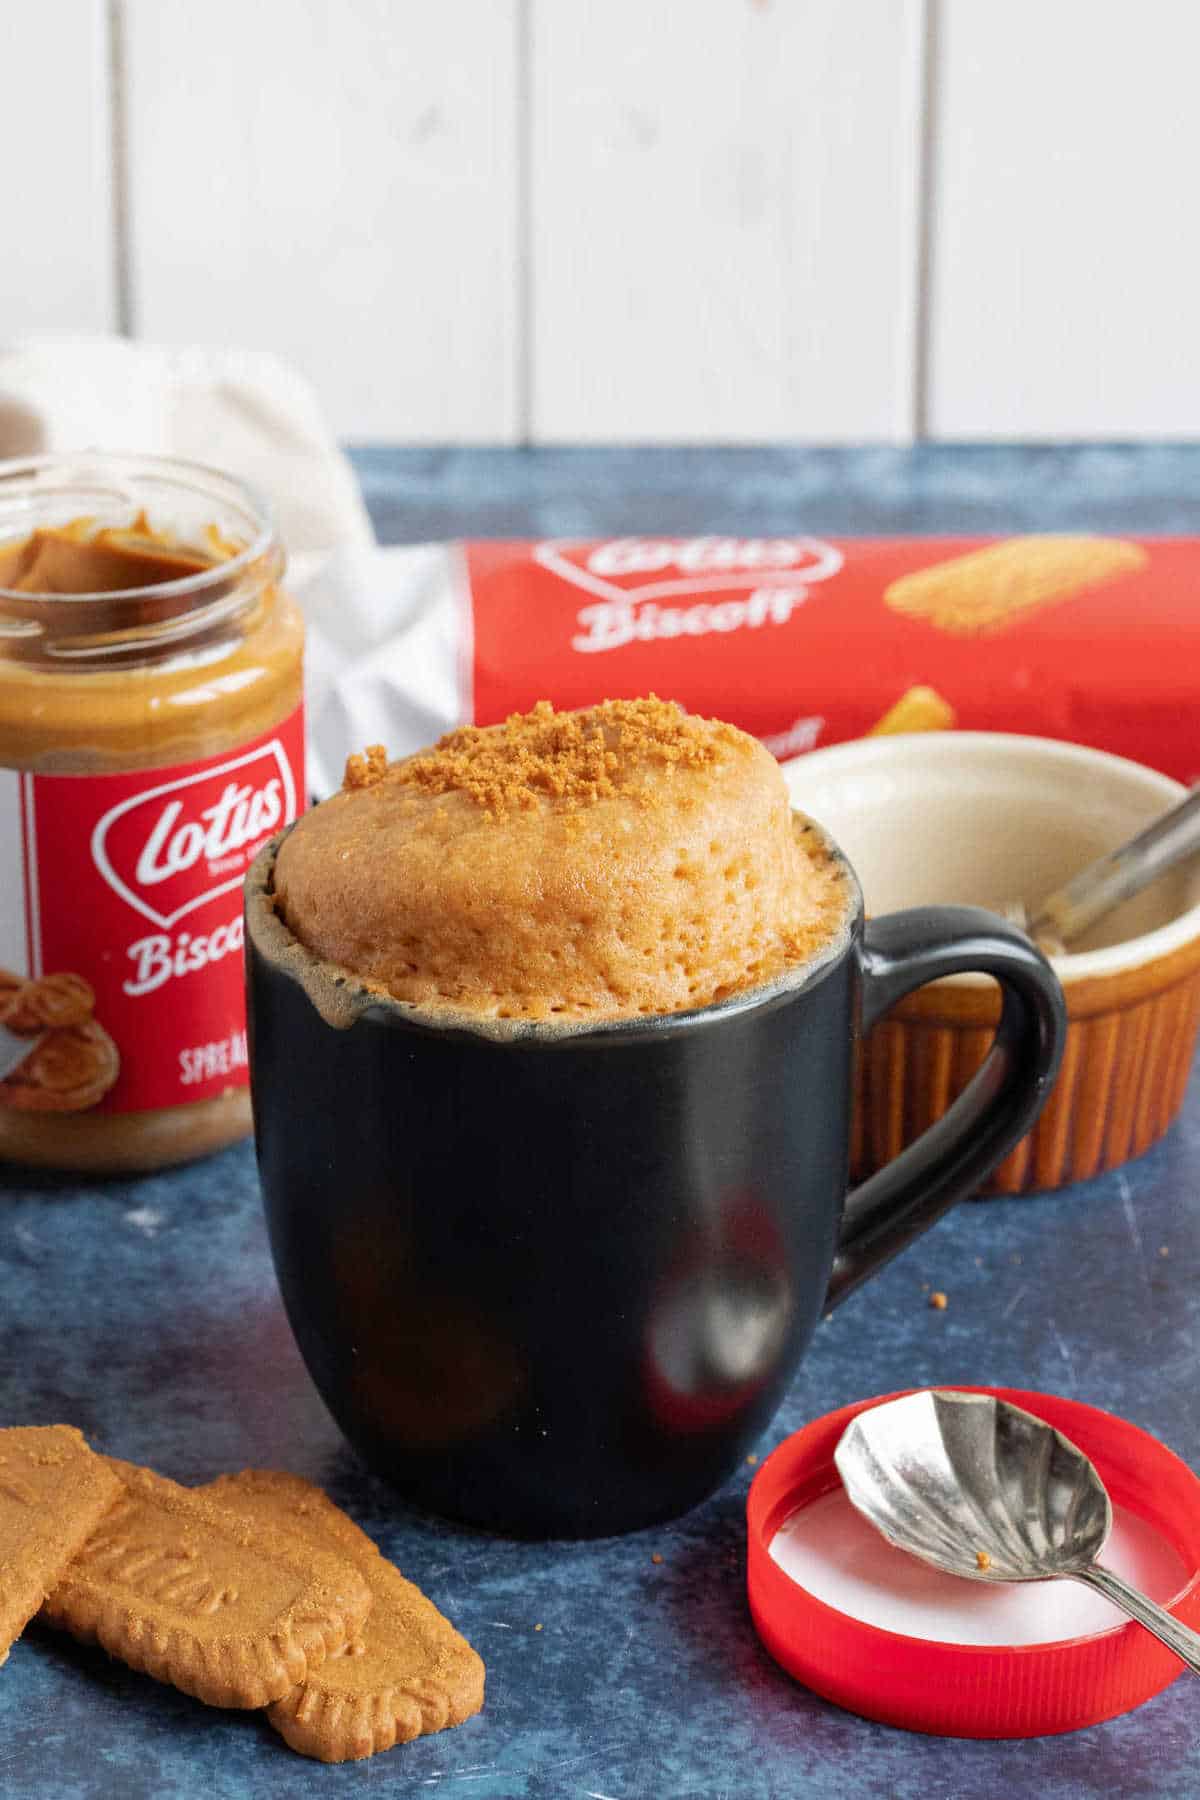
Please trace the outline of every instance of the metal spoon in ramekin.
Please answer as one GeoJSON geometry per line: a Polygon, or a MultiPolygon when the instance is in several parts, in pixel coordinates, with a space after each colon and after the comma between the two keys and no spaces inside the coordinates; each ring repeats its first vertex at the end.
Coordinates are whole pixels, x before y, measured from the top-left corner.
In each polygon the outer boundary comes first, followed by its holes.
{"type": "Polygon", "coordinates": [[[1003,915],[1026,932],[1048,954],[1059,954],[1099,919],[1179,863],[1200,851],[1200,784],[1183,799],[1130,840],[1094,861],[1062,887],[1053,891],[1032,912],[1020,901],[1005,903],[1003,915]]]}
{"type": "Polygon", "coordinates": [[[859,1413],[844,1432],[833,1457],[850,1501],[891,1544],[949,1574],[989,1582],[1034,1581],[1068,1577],[1094,1588],[1158,1638],[1193,1671],[1200,1675],[1200,1636],[1098,1561],[1112,1526],[1111,1504],[1102,1480],[1088,1458],[1058,1431],[1026,1411],[990,1395],[928,1389],[859,1413]]]}

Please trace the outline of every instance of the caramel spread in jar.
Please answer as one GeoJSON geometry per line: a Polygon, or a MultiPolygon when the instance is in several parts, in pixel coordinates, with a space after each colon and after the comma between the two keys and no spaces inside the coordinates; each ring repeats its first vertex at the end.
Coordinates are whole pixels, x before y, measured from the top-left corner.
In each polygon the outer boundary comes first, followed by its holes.
{"type": "Polygon", "coordinates": [[[221,1148],[250,1130],[242,992],[241,879],[259,846],[303,809],[302,619],[279,585],[284,559],[265,509],[241,484],[207,469],[163,459],[89,455],[0,465],[0,857],[7,873],[0,894],[0,1052],[11,1065],[16,1040],[29,1040],[29,1053],[0,1080],[0,1158],[45,1166],[96,1171],[149,1169],[221,1148]]]}

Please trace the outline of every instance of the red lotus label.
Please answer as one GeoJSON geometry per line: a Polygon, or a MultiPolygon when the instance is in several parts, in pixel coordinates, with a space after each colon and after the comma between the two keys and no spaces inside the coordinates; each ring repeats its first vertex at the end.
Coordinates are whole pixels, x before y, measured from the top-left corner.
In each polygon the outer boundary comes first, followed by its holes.
{"type": "MultiPolygon", "coordinates": [[[[99,1100],[85,1083],[78,1090],[89,1111],[149,1110],[213,1096],[248,1081],[243,992],[242,881],[262,845],[303,809],[304,734],[301,708],[290,718],[240,749],[188,765],[116,775],[66,776],[0,772],[0,854],[21,874],[0,893],[0,968],[33,982],[72,977],[95,997],[87,1017],[55,1028],[82,1034],[79,1048],[103,1060],[106,1037],[114,1048],[107,1065],[120,1070],[99,1100]]],[[[24,1081],[0,1084],[0,1104],[50,1104],[27,1093],[39,1063],[31,1056],[24,1081]]],[[[72,1110],[72,1088],[52,1100],[59,1110],[72,1110]]],[[[66,1066],[67,1044],[46,1067],[66,1066]]]]}

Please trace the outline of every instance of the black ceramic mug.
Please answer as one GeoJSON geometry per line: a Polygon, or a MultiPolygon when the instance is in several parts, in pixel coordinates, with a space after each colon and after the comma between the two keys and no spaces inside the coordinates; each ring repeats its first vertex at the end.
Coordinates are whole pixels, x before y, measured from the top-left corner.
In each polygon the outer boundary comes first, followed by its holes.
{"type": "Polygon", "coordinates": [[[274,845],[257,859],[247,881],[247,954],[251,1066],[259,1161],[273,1255],[287,1313],[312,1377],[346,1436],[411,1501],[445,1515],[516,1535],[601,1535],[646,1526],[682,1513],[712,1492],[735,1468],[778,1406],[820,1316],[983,1180],[1037,1117],[1060,1061],[1067,1020],[1055,974],[1025,937],[984,910],[925,907],[865,923],[853,877],[845,929],[788,981],[742,992],[702,1010],[583,1026],[453,1021],[365,992],[297,945],[271,906],[274,845]],[[866,1185],[846,1195],[853,1042],[904,993],[934,979],[971,969],[995,976],[1003,990],[1002,1016],[987,1063],[947,1116],[866,1185]]]}

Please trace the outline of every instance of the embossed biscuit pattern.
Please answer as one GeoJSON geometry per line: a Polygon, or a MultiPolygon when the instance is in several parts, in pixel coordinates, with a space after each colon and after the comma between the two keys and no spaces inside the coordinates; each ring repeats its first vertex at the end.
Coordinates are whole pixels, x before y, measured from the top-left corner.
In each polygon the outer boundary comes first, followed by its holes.
{"type": "Polygon", "coordinates": [[[321,1490],[301,1478],[278,1472],[252,1470],[218,1479],[205,1492],[275,1526],[304,1535],[306,1542],[350,1556],[372,1589],[375,1603],[360,1640],[335,1653],[301,1686],[268,1709],[268,1720],[299,1753],[330,1763],[359,1759],[464,1721],[482,1707],[484,1694],[484,1666],[480,1657],[430,1600],[381,1555],[376,1545],[321,1490]]]}
{"type": "Polygon", "coordinates": [[[96,1641],[121,1660],[212,1705],[251,1709],[281,1698],[339,1647],[358,1634],[372,1602],[369,1587],[347,1558],[315,1550],[286,1532],[265,1531],[262,1525],[151,1472],[113,1462],[126,1489],[47,1598],[42,1617],[85,1641],[96,1641]]]}

